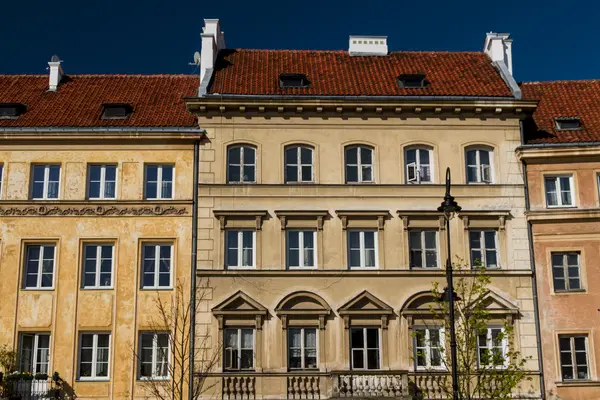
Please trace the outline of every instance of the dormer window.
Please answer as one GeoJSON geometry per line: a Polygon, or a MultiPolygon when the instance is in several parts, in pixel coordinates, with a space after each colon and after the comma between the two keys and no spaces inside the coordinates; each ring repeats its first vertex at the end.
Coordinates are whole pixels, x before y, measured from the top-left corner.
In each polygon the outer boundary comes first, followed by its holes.
{"type": "Polygon", "coordinates": [[[573,117],[571,118],[557,118],[555,119],[556,125],[557,130],[577,130],[581,129],[581,121],[579,118],[573,117]]]}
{"type": "Polygon", "coordinates": [[[26,105],[21,103],[0,103],[0,119],[15,119],[17,118],[26,111],[26,105]]]}
{"type": "Polygon", "coordinates": [[[279,82],[280,88],[305,88],[310,86],[310,83],[308,79],[305,74],[281,74],[279,77],[279,82]]]}
{"type": "Polygon", "coordinates": [[[429,82],[425,79],[427,75],[423,74],[403,74],[398,77],[398,84],[400,88],[425,88],[429,86],[429,82]]]}
{"type": "Polygon", "coordinates": [[[128,118],[132,111],[132,108],[130,104],[122,103],[109,103],[107,104],[103,104],[102,119],[124,119],[128,118]]]}

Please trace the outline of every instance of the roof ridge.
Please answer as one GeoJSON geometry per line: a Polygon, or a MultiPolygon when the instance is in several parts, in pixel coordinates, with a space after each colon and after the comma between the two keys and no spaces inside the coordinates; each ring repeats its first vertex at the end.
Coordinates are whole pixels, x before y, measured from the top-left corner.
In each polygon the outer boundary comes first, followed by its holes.
{"type": "MultiPolygon", "coordinates": [[[[340,49],[334,50],[312,49],[269,49],[247,48],[228,48],[221,51],[228,51],[258,52],[272,52],[287,53],[298,52],[329,53],[341,53],[348,54],[348,50],[340,49]]],[[[389,54],[407,53],[416,54],[421,54],[425,53],[438,54],[442,53],[445,54],[486,54],[482,51],[461,51],[439,50],[395,50],[388,53],[389,54]]]]}
{"type": "MultiPolygon", "coordinates": [[[[166,78],[183,78],[198,77],[198,74],[125,74],[119,73],[117,74],[66,74],[63,76],[72,77],[80,77],[78,78],[87,77],[109,78],[113,77],[134,78],[155,78],[159,77],[166,78]]],[[[46,74],[0,74],[0,77],[4,78],[7,77],[34,77],[39,78],[43,77],[46,78],[49,76],[46,74]]]]}
{"type": "Polygon", "coordinates": [[[593,83],[600,82],[600,78],[596,79],[575,79],[571,80],[567,79],[561,80],[541,81],[521,82],[521,84],[526,85],[538,85],[551,84],[572,83],[593,83]]]}

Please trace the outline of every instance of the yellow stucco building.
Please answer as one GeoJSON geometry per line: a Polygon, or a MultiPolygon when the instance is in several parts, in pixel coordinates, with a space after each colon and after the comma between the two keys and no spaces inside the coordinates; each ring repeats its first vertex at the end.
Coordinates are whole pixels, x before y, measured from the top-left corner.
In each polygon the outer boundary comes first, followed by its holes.
{"type": "Polygon", "coordinates": [[[195,144],[202,138],[202,132],[185,109],[182,98],[197,91],[197,79],[187,76],[145,76],[63,75],[58,60],[50,62],[50,76],[0,76],[0,177],[1,181],[0,202],[0,343],[16,348],[19,355],[18,371],[52,375],[55,370],[64,381],[65,392],[81,399],[128,399],[145,397],[142,380],[151,377],[160,378],[166,375],[165,358],[171,357],[164,335],[155,331],[152,320],[157,314],[155,302],[159,295],[167,302],[180,281],[189,297],[191,258],[194,155],[195,144]]]}

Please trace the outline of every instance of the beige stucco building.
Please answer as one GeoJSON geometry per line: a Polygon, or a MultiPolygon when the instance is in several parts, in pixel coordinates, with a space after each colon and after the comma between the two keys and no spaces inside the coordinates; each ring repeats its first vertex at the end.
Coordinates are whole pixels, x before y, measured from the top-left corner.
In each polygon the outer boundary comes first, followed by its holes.
{"type": "Polygon", "coordinates": [[[600,242],[598,174],[600,170],[597,126],[600,122],[596,105],[600,96],[599,81],[562,81],[523,84],[523,90],[528,98],[540,100],[540,104],[526,131],[527,144],[519,150],[519,155],[526,166],[530,206],[527,216],[532,228],[532,238],[539,295],[541,335],[546,388],[549,399],[600,399],[599,367],[600,323],[598,318],[600,273],[597,266],[600,242]]]}
{"type": "MultiPolygon", "coordinates": [[[[215,373],[208,378],[215,384],[206,395],[227,398],[322,398],[365,395],[407,396],[412,382],[433,397],[439,396],[430,373],[421,372],[438,364],[434,356],[416,361],[412,331],[419,328],[414,317],[435,280],[443,283],[446,248],[444,217],[435,211],[443,197],[446,166],[452,169],[454,195],[464,211],[451,222],[452,255],[462,258],[468,264],[479,258],[493,275],[489,306],[503,318],[512,318],[516,332],[515,345],[528,359],[526,366],[535,379],[523,391],[534,397],[539,396],[538,356],[522,169],[514,151],[521,143],[520,121],[534,110],[536,101],[523,101],[511,75],[512,65],[493,50],[510,48],[507,36],[490,34],[486,39],[486,53],[388,53],[386,38],[351,37],[349,51],[227,50],[217,21],[208,19],[203,38],[200,93],[185,102],[207,134],[200,151],[198,259],[198,281],[203,295],[197,318],[197,334],[220,359],[215,373]]],[[[439,332],[430,331],[432,346],[439,332]]]]}
{"type": "MultiPolygon", "coordinates": [[[[168,301],[179,281],[189,297],[192,227],[194,145],[203,135],[185,109],[181,98],[194,92],[197,80],[186,76],[60,76],[56,62],[51,62],[50,81],[47,76],[0,76],[0,174],[1,180],[0,203],[0,342],[18,350],[19,371],[52,375],[56,370],[65,382],[65,392],[81,399],[122,399],[145,398],[142,379],[165,376],[160,349],[167,345],[163,335],[156,332],[152,319],[157,314],[155,302],[157,295],[168,301]]],[[[39,383],[36,390],[44,391],[39,383]]]]}

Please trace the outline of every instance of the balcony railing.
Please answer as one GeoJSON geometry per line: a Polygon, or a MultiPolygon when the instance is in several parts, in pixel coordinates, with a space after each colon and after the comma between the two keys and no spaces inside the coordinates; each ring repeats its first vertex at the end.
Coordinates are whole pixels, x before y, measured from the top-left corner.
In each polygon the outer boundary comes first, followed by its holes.
{"type": "Polygon", "coordinates": [[[2,393],[0,394],[0,398],[5,399],[36,400],[49,399],[47,400],[63,399],[64,397],[60,388],[51,378],[47,379],[18,379],[14,380],[8,379],[3,380],[2,385],[2,393]]]}

